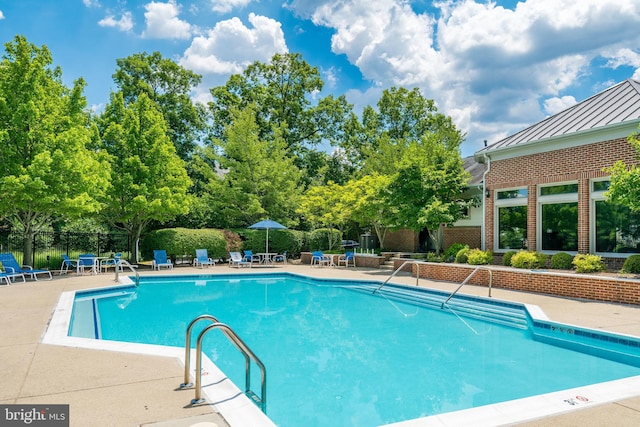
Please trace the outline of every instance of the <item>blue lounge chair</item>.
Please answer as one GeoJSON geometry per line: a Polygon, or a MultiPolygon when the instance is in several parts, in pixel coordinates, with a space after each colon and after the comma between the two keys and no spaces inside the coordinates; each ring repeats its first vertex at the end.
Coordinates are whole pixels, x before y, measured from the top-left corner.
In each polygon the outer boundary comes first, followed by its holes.
{"type": "Polygon", "coordinates": [[[215,262],[208,256],[208,252],[207,249],[197,249],[196,252],[196,256],[194,260],[194,266],[199,266],[203,267],[206,265],[211,265],[215,266],[215,262]]]}
{"type": "Polygon", "coordinates": [[[9,275],[3,272],[0,272],[0,284],[2,284],[2,281],[5,280],[7,285],[10,285],[11,283],[9,276],[9,275]]]}
{"type": "Polygon", "coordinates": [[[281,254],[276,255],[271,259],[275,262],[281,262],[284,264],[288,263],[287,262],[287,251],[283,251],[283,253],[281,254]]]}
{"type": "Polygon", "coordinates": [[[260,257],[256,255],[253,255],[252,251],[250,250],[244,250],[244,259],[245,261],[253,263],[254,262],[260,263],[260,257]]]}
{"type": "Polygon", "coordinates": [[[12,253],[5,253],[0,255],[0,262],[3,266],[5,270],[6,274],[15,277],[22,275],[23,277],[28,276],[37,281],[37,274],[47,274],[51,280],[52,278],[51,272],[48,270],[34,269],[30,266],[20,266],[12,253]]]}
{"type": "Polygon", "coordinates": [[[161,267],[166,267],[173,270],[173,263],[167,259],[167,255],[165,250],[154,250],[154,259],[152,265],[153,269],[160,270],[161,267]]]}
{"type": "Polygon", "coordinates": [[[114,258],[102,259],[100,262],[100,272],[104,271],[107,272],[110,267],[119,268],[121,272],[122,271],[121,264],[120,266],[122,253],[115,253],[113,257],[114,258]]]}
{"type": "Polygon", "coordinates": [[[62,262],[61,264],[59,273],[60,275],[68,273],[69,269],[70,268],[77,269],[77,260],[74,260],[70,259],[68,255],[64,254],[62,256],[62,262]]]}
{"type": "Polygon", "coordinates": [[[238,252],[229,252],[230,257],[229,261],[229,265],[238,267],[245,266],[251,267],[251,262],[245,260],[242,255],[238,252]]]}

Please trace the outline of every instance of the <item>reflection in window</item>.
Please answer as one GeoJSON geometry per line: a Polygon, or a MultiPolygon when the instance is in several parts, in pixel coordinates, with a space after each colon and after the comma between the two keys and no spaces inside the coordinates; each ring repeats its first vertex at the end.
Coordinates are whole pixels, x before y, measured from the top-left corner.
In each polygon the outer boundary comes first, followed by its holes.
{"type": "Polygon", "coordinates": [[[540,194],[541,196],[578,193],[578,183],[573,183],[571,184],[557,185],[553,186],[541,187],[540,190],[540,194]]]}
{"type": "Polygon", "coordinates": [[[603,200],[595,202],[596,210],[595,214],[596,230],[596,252],[627,253],[640,253],[640,213],[631,212],[629,208],[612,204],[603,200]]]}
{"type": "Polygon", "coordinates": [[[506,190],[498,191],[497,194],[497,199],[500,200],[510,199],[523,198],[527,198],[528,194],[528,190],[525,188],[520,188],[522,189],[506,190]]]}
{"type": "Polygon", "coordinates": [[[542,250],[569,251],[577,251],[578,247],[578,241],[577,237],[578,231],[578,206],[577,202],[564,203],[542,204],[542,219],[541,223],[542,239],[542,250]]]}
{"type": "Polygon", "coordinates": [[[498,208],[499,221],[498,222],[498,249],[525,249],[527,244],[527,205],[522,206],[507,206],[498,208]]]}

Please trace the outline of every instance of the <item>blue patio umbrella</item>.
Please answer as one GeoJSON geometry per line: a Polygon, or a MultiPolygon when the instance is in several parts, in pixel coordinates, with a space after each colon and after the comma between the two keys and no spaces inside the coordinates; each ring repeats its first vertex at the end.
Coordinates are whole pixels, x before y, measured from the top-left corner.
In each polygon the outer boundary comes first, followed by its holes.
{"type": "Polygon", "coordinates": [[[275,221],[269,219],[265,219],[258,222],[248,227],[252,229],[266,229],[266,248],[265,252],[268,253],[268,243],[269,229],[286,229],[287,227],[275,221]]]}

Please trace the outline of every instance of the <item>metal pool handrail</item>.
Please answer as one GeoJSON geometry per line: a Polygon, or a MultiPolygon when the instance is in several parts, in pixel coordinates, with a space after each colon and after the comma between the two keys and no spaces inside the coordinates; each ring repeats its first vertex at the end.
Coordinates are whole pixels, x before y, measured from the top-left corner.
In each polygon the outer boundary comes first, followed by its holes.
{"type": "Polygon", "coordinates": [[[198,337],[196,351],[196,366],[195,375],[196,379],[195,390],[195,397],[191,402],[192,405],[204,402],[201,396],[202,343],[205,335],[212,329],[221,329],[228,338],[245,357],[245,394],[260,404],[261,410],[266,414],[266,368],[262,362],[227,324],[217,322],[208,326],[202,331],[198,337]],[[250,390],[250,359],[254,360],[261,370],[261,397],[259,398],[250,390]]]}
{"type": "MultiPolygon", "coordinates": [[[[374,294],[378,291],[394,277],[397,273],[403,269],[405,265],[413,263],[414,264],[424,264],[424,262],[415,260],[407,260],[399,267],[394,271],[392,273],[387,279],[372,292],[372,294],[374,294]]],[[[419,273],[418,271],[416,274],[416,286],[418,285],[419,273]]]]}
{"type": "Polygon", "coordinates": [[[197,317],[191,321],[186,330],[185,349],[185,359],[184,382],[179,386],[182,388],[190,387],[194,385],[190,381],[190,374],[189,376],[190,368],[190,359],[191,337],[191,332],[195,324],[202,320],[209,320],[213,323],[219,323],[218,319],[211,315],[205,314],[197,317]]]}
{"type": "Polygon", "coordinates": [[[444,307],[453,296],[464,286],[477,271],[481,270],[485,270],[489,272],[489,277],[488,296],[491,297],[492,281],[492,270],[486,267],[478,266],[468,275],[465,279],[446,299],[441,305],[441,309],[444,309],[444,307]]]}

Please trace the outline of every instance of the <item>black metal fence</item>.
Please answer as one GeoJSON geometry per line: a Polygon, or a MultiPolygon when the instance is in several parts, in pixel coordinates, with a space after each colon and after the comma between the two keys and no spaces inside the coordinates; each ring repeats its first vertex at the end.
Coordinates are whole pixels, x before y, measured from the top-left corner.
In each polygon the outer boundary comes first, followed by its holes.
{"type": "Polygon", "coordinates": [[[125,259],[130,246],[128,235],[123,233],[87,233],[65,232],[40,232],[35,235],[33,241],[33,255],[31,260],[23,260],[23,237],[19,234],[0,230],[0,253],[13,253],[19,263],[30,265],[36,268],[47,269],[58,269],[62,261],[62,255],[66,254],[73,258],[82,253],[91,253],[97,256],[107,256],[120,251],[125,259]]]}

